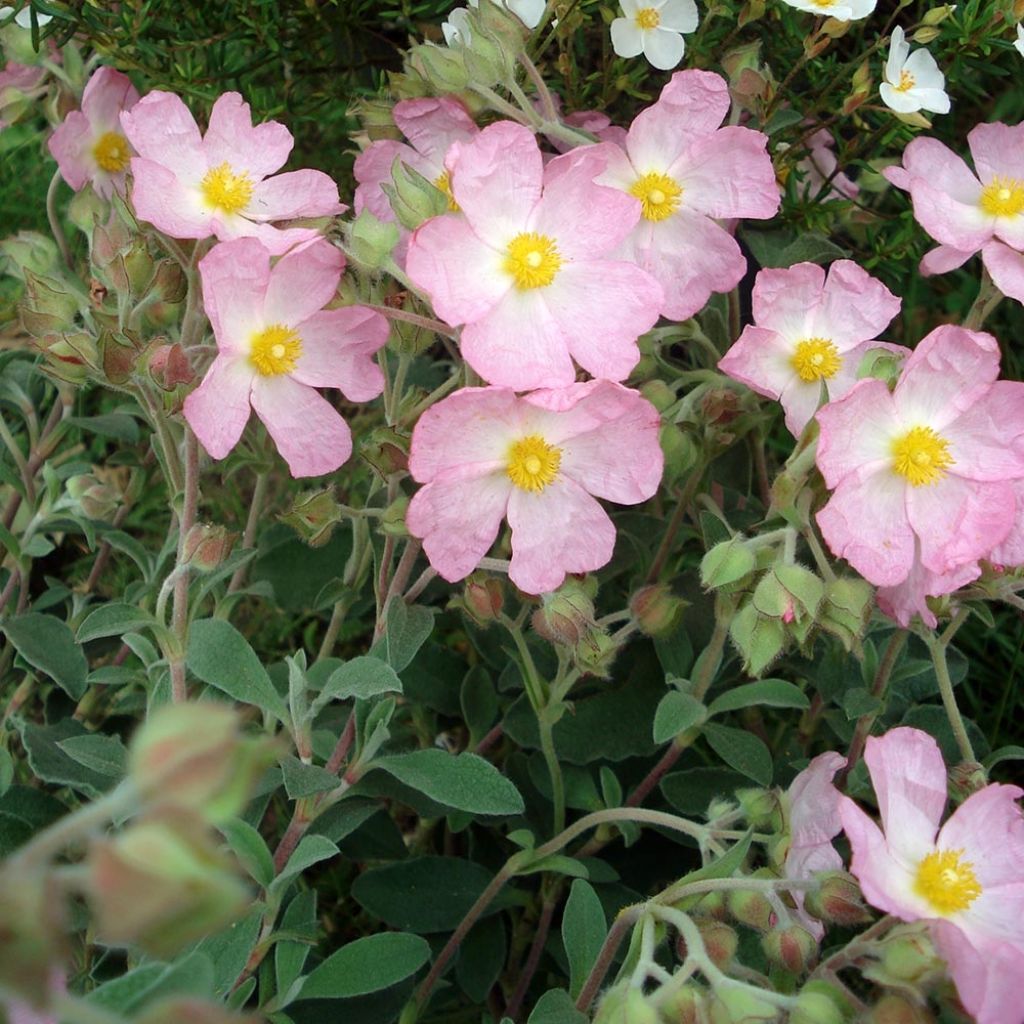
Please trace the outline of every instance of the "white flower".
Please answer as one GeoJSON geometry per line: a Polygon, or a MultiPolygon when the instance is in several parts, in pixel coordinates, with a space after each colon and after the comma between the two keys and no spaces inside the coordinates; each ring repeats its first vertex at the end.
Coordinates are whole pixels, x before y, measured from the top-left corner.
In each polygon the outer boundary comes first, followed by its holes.
{"type": "Polygon", "coordinates": [[[1024,57],[1024,23],[1017,23],[1017,38],[1013,45],[1024,57]]]}
{"type": "Polygon", "coordinates": [[[468,19],[468,9],[464,7],[456,7],[450,13],[447,21],[443,22],[441,26],[445,41],[448,46],[463,45],[470,45],[471,35],[468,19]]]}
{"type": "Polygon", "coordinates": [[[614,20],[611,25],[611,37],[614,51],[619,56],[629,58],[643,54],[652,66],[660,70],[670,70],[681,62],[685,48],[683,34],[694,31],[698,24],[698,12],[694,0],[619,0],[623,16],[614,20]]]}
{"type": "MultiPolygon", "coordinates": [[[[497,4],[514,14],[527,28],[532,29],[538,25],[546,8],[546,0],[494,0],[497,4]]],[[[471,35],[467,19],[468,9],[464,7],[457,7],[451,11],[447,21],[442,23],[442,31],[448,45],[459,44],[470,45],[471,35]]],[[[478,8],[480,0],[468,0],[470,7],[478,8]]]]}
{"type": "MultiPolygon", "coordinates": [[[[17,25],[26,29],[31,29],[31,14],[30,9],[27,5],[17,13],[14,20],[17,25]]],[[[40,28],[44,26],[53,20],[52,16],[37,11],[36,15],[38,24],[40,28]]],[[[12,6],[7,5],[0,7],[0,21],[2,21],[11,15],[15,11],[12,6]]]]}
{"type": "Polygon", "coordinates": [[[783,0],[790,6],[799,10],[830,17],[840,21],[856,20],[867,16],[873,12],[876,6],[877,0],[783,0]]]}
{"type": "Polygon", "coordinates": [[[934,58],[926,49],[920,48],[912,53],[902,28],[897,26],[892,33],[890,49],[884,75],[885,81],[879,87],[880,96],[887,106],[900,113],[909,113],[924,110],[940,114],[949,113],[951,101],[945,91],[945,79],[934,58]]]}

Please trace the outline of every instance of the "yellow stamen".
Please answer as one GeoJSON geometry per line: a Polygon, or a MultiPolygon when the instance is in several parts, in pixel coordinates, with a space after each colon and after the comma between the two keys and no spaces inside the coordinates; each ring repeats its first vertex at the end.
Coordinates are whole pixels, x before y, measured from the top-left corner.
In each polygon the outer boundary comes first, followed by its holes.
{"type": "Polygon", "coordinates": [[[532,492],[539,492],[552,483],[558,472],[561,460],[561,449],[546,443],[540,435],[533,434],[522,438],[511,445],[508,454],[507,474],[514,484],[521,489],[532,492]]]}
{"type": "Polygon", "coordinates": [[[251,338],[249,358],[258,373],[265,376],[271,376],[291,373],[295,368],[302,351],[302,344],[299,334],[292,328],[284,325],[273,324],[251,338]]]}
{"type": "Polygon", "coordinates": [[[518,235],[509,243],[503,268],[512,276],[517,287],[524,290],[547,286],[553,282],[562,264],[562,260],[554,240],[547,236],[531,232],[518,235]]]}
{"type": "Polygon", "coordinates": [[[900,71],[900,78],[898,84],[893,86],[894,90],[898,92],[904,93],[913,88],[915,84],[915,80],[914,76],[905,70],[900,71]]]}
{"type": "Polygon", "coordinates": [[[1019,179],[997,176],[986,186],[982,192],[979,205],[985,213],[994,216],[1015,216],[1024,212],[1024,181],[1019,179]]]}
{"type": "Polygon", "coordinates": [[[915,487],[931,485],[945,478],[948,467],[955,463],[949,452],[949,442],[931,428],[919,426],[913,428],[892,443],[893,470],[915,487]]]}
{"type": "Polygon", "coordinates": [[[109,131],[102,135],[94,144],[92,152],[97,165],[104,171],[111,174],[123,172],[129,164],[131,155],[129,145],[126,138],[118,132],[109,131]]]}
{"type": "Polygon", "coordinates": [[[635,16],[635,22],[638,28],[642,30],[649,30],[656,29],[660,23],[660,14],[658,10],[652,7],[646,7],[638,10],[635,16]]]}
{"type": "Polygon", "coordinates": [[[842,365],[842,358],[833,342],[826,338],[814,337],[802,340],[798,343],[791,358],[791,364],[802,381],[809,383],[833,378],[842,365]]]}
{"type": "Polygon", "coordinates": [[[451,187],[449,171],[445,170],[435,179],[433,183],[448,199],[448,210],[451,212],[459,212],[460,208],[454,197],[451,187]]]}
{"type": "Polygon", "coordinates": [[[208,171],[200,186],[204,199],[208,206],[226,213],[236,213],[244,209],[250,202],[253,194],[254,184],[246,172],[234,172],[228,163],[224,162],[208,171]]]}
{"type": "Polygon", "coordinates": [[[642,216],[649,221],[661,221],[672,215],[679,208],[683,189],[673,178],[659,172],[650,172],[637,179],[630,188],[630,194],[641,201],[642,216]]]}
{"type": "Polygon", "coordinates": [[[962,859],[964,850],[936,850],[928,855],[919,863],[914,885],[916,893],[925,898],[939,914],[945,916],[966,910],[983,891],[977,879],[972,863],[962,859]]]}

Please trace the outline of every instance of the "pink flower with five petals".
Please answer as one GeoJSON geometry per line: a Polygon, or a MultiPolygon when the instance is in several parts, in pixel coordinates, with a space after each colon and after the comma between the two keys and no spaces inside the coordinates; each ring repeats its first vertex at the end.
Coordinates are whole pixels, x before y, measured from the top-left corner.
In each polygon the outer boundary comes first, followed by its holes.
{"type": "Polygon", "coordinates": [[[221,94],[214,105],[206,135],[201,135],[195,119],[177,95],[155,90],[121,115],[121,123],[128,140],[140,155],[132,158],[132,203],[138,216],[172,237],[184,239],[257,237],[273,255],[281,255],[294,245],[318,237],[319,233],[311,228],[276,228],[272,222],[336,215],[346,209],[339,203],[337,186],[325,173],[309,169],[277,174],[291,152],[294,138],[284,125],[271,121],[253,127],[250,109],[237,92],[221,94]]]}
{"type": "Polygon", "coordinates": [[[240,239],[217,245],[199,264],[205,308],[220,349],[201,384],[185,399],[184,415],[208,454],[221,459],[238,443],[253,408],[261,419],[295,477],[321,475],[338,469],[352,453],[351,432],[339,413],[314,389],[324,387],[339,388],[350,401],[369,401],[382,393],[384,376],[372,356],[388,340],[388,323],[379,313],[357,306],[322,309],[335,295],[345,261],[338,249],[321,239],[291,252],[271,266],[271,255],[257,239],[240,239]]]}

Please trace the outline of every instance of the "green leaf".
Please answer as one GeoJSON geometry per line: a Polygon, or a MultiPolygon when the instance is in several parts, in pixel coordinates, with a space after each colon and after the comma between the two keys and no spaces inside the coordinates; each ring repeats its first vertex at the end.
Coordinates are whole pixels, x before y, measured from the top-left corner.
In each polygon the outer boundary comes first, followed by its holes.
{"type": "MultiPolygon", "coordinates": [[[[986,769],[990,769],[1002,761],[1013,760],[1024,760],[1024,747],[1013,745],[1008,745],[999,748],[991,753],[984,759],[983,764],[986,769]]],[[[2,766],[0,766],[0,779],[2,779],[2,766]]],[[[2,792],[2,783],[0,783],[0,792],[2,792]]]]}
{"type": "Polygon", "coordinates": [[[220,826],[220,830],[227,840],[232,850],[253,879],[265,889],[273,881],[275,873],[273,859],[265,841],[254,827],[241,819],[234,819],[220,826]]]}
{"type": "Polygon", "coordinates": [[[297,876],[316,864],[339,855],[338,847],[324,836],[318,835],[306,835],[300,842],[283,868],[268,890],[270,896],[280,896],[297,876]]]}
{"type": "Polygon", "coordinates": [[[207,619],[194,622],[191,626],[187,656],[188,668],[201,680],[240,702],[256,705],[284,722],[288,717],[286,706],[252,648],[240,633],[228,622],[218,619],[207,619]]]}
{"type": "Polygon", "coordinates": [[[866,687],[855,687],[848,690],[842,695],[841,704],[848,720],[858,719],[866,715],[876,713],[882,705],[882,700],[870,693],[866,687]]]}
{"type": "Polygon", "coordinates": [[[498,915],[479,920],[470,931],[461,945],[455,971],[456,981],[473,1003],[483,1006],[489,993],[498,979],[505,964],[507,953],[507,943],[504,923],[498,915]]]}
{"type": "Polygon", "coordinates": [[[176,996],[207,997],[213,994],[214,970],[209,957],[194,951],[171,964],[152,963],[144,964],[120,977],[101,985],[85,996],[87,1002],[118,1014],[130,1014],[159,999],[176,996]]]}
{"type": "Polygon", "coordinates": [[[826,263],[849,256],[849,252],[819,233],[807,232],[794,236],[792,232],[784,230],[742,230],[741,236],[762,268],[784,268],[800,262],[826,263]]]}
{"type": "Polygon", "coordinates": [[[113,781],[109,775],[102,774],[77,762],[61,749],[60,744],[68,739],[89,736],[87,730],[73,718],[65,718],[51,726],[41,726],[26,722],[19,722],[20,732],[32,771],[37,778],[53,785],[66,785],[93,798],[99,797],[112,786],[113,781]]]}
{"type": "Polygon", "coordinates": [[[578,996],[588,975],[596,961],[607,935],[607,923],[601,902],[592,886],[584,879],[576,879],[573,883],[564,909],[561,932],[569,968],[570,983],[569,992],[574,999],[578,996]]]}
{"type": "Polygon", "coordinates": [[[587,1024],[588,1017],[575,1008],[574,1001],[564,989],[553,989],[544,993],[536,1004],[528,1019],[528,1024],[587,1024]]]}
{"type": "Polygon", "coordinates": [[[289,756],[282,759],[281,764],[283,778],[286,791],[290,799],[299,799],[338,788],[341,783],[338,777],[319,766],[304,763],[294,756],[289,756]]]}
{"type": "Polygon", "coordinates": [[[100,734],[87,734],[70,737],[56,745],[76,762],[100,774],[119,779],[124,777],[128,752],[119,738],[100,734]]]}
{"type": "Polygon", "coordinates": [[[372,763],[370,767],[383,770],[402,783],[447,807],[481,815],[512,815],[521,813],[525,806],[522,798],[515,786],[491,763],[472,753],[452,755],[435,748],[382,758],[372,763]]]}
{"type": "Polygon", "coordinates": [[[65,805],[40,789],[13,784],[0,797],[0,857],[6,856],[40,831],[64,816],[67,812],[65,805]]]}
{"type": "Polygon", "coordinates": [[[484,736],[497,719],[499,712],[499,705],[493,682],[489,673],[484,666],[479,664],[471,667],[464,677],[460,691],[460,706],[463,718],[470,731],[471,747],[484,736]]]}
{"type": "Polygon", "coordinates": [[[157,625],[157,621],[152,614],[133,605],[114,602],[96,607],[79,626],[76,637],[79,643],[85,643],[102,637],[121,636],[127,632],[136,632],[142,629],[157,625]]]}
{"type": "Polygon", "coordinates": [[[111,413],[86,417],[78,416],[69,417],[67,422],[71,425],[98,435],[133,444],[137,442],[139,437],[138,424],[132,416],[122,413],[111,413]]]}
{"type": "Polygon", "coordinates": [[[299,936],[310,941],[280,940],[275,947],[275,973],[278,998],[283,1001],[281,1005],[287,1005],[287,995],[299,977],[318,936],[318,922],[316,913],[317,895],[315,890],[311,889],[298,893],[285,910],[280,923],[280,930],[287,934],[299,936]]]}
{"type": "Polygon", "coordinates": [[[0,746],[0,798],[6,793],[12,784],[14,777],[14,763],[12,758],[8,751],[4,748],[0,746]]]}
{"type": "Polygon", "coordinates": [[[746,784],[744,777],[731,769],[715,766],[702,766],[671,773],[662,779],[660,789],[671,805],[685,816],[692,817],[704,814],[712,800],[724,797],[733,797],[736,789],[746,784]]]}
{"type": "Polygon", "coordinates": [[[742,865],[752,844],[753,832],[748,832],[744,837],[740,839],[716,860],[687,874],[681,879],[679,884],[693,882],[701,880],[731,877],[742,865]]]}
{"type": "Polygon", "coordinates": [[[348,661],[332,672],[312,707],[315,714],[332,700],[369,699],[384,693],[402,693],[403,687],[395,669],[385,662],[373,656],[361,656],[348,661]]]}
{"type": "Polygon", "coordinates": [[[0,627],[6,634],[10,642],[26,662],[49,676],[74,700],[80,700],[87,688],[88,665],[84,654],[66,623],[53,616],[35,613],[29,613],[8,621],[0,627]]]}
{"type": "Polygon", "coordinates": [[[263,908],[255,908],[252,912],[216,934],[203,938],[193,949],[209,958],[214,967],[214,991],[219,995],[226,995],[246,964],[258,939],[264,912],[263,908]]]}
{"type": "Polygon", "coordinates": [[[716,698],[707,709],[710,716],[755,705],[785,708],[805,709],[809,707],[808,699],[801,689],[790,682],[780,679],[770,678],[735,687],[716,698]]]}
{"type": "Polygon", "coordinates": [[[387,661],[396,672],[401,672],[410,664],[420,648],[432,632],[435,612],[425,607],[417,605],[408,605],[399,596],[392,599],[388,607],[384,645],[384,650],[387,661]]]}
{"type": "Polygon", "coordinates": [[[707,717],[708,711],[701,702],[689,694],[678,690],[670,690],[661,700],[656,710],[653,725],[653,739],[658,744],[662,744],[691,728],[703,724],[707,717]]]}
{"type": "Polygon", "coordinates": [[[357,997],[391,987],[416,973],[430,958],[430,945],[419,936],[398,932],[386,932],[362,938],[348,944],[333,954],[305,978],[300,994],[301,999],[340,999],[357,997]]]}
{"type": "Polygon", "coordinates": [[[712,749],[730,766],[763,786],[771,785],[773,770],[772,757],[766,745],[757,736],[743,730],[711,723],[706,726],[703,733],[712,749]]]}

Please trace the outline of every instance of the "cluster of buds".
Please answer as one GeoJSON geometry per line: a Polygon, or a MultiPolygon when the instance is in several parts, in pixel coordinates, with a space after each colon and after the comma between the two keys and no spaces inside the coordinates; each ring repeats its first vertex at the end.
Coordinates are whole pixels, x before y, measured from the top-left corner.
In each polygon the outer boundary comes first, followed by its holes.
{"type": "Polygon", "coordinates": [[[461,609],[479,626],[486,628],[499,618],[503,610],[506,586],[503,580],[490,574],[478,571],[470,575],[464,583],[462,594],[449,602],[449,607],[461,609]]]}
{"type": "Polygon", "coordinates": [[[81,474],[69,478],[65,485],[65,498],[60,504],[91,520],[112,522],[118,510],[125,503],[128,473],[125,467],[100,467],[94,466],[89,473],[81,474]]]}
{"type": "Polygon", "coordinates": [[[537,633],[554,644],[568,649],[576,666],[585,673],[601,677],[608,677],[619,646],[601,625],[596,622],[594,603],[597,585],[595,578],[587,576],[580,579],[571,577],[556,591],[541,596],[541,607],[532,614],[532,626],[537,633]]]}

